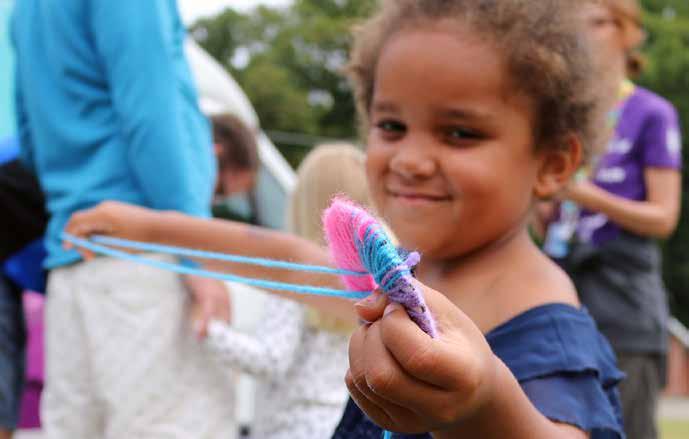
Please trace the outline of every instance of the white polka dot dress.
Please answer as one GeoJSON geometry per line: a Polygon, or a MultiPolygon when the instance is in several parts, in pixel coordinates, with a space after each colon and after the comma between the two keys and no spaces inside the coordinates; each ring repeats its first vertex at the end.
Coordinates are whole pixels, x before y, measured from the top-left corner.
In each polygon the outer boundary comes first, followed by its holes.
{"type": "Polygon", "coordinates": [[[228,367],[237,369],[255,376],[260,380],[256,394],[255,423],[252,429],[252,437],[258,439],[318,439],[331,437],[342,415],[348,395],[343,379],[348,366],[348,335],[333,333],[308,326],[305,307],[292,301],[271,296],[266,299],[262,326],[256,332],[250,335],[237,330],[222,322],[215,321],[210,324],[207,342],[216,359],[228,367]]]}

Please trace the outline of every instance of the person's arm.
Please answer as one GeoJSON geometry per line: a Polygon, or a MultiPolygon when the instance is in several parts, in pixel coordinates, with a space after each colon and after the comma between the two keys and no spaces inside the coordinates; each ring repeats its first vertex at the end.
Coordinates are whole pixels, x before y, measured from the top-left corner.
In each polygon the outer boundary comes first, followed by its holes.
{"type": "Polygon", "coordinates": [[[221,321],[230,322],[231,314],[231,303],[226,284],[219,280],[197,276],[189,275],[182,276],[184,283],[191,296],[191,304],[190,315],[193,331],[199,341],[207,337],[209,324],[211,320],[216,319],[221,321]]]}
{"type": "Polygon", "coordinates": [[[302,332],[305,327],[304,311],[301,305],[288,300],[283,300],[270,297],[262,313],[262,323],[256,331],[250,335],[237,330],[224,322],[216,320],[211,322],[206,343],[212,350],[217,361],[233,369],[239,369],[243,372],[263,378],[275,379],[284,375],[293,363],[302,338],[302,332]]]}
{"type": "Polygon", "coordinates": [[[642,236],[657,238],[667,238],[674,232],[679,218],[681,198],[681,175],[679,171],[673,169],[647,168],[644,173],[647,191],[647,199],[643,201],[630,200],[610,193],[586,181],[575,183],[565,191],[563,196],[575,202],[579,205],[589,210],[605,214],[610,220],[624,229],[642,236]]]}
{"type": "Polygon", "coordinates": [[[588,433],[575,427],[550,421],[533,406],[510,371],[493,353],[483,335],[468,317],[442,294],[419,284],[423,290],[426,303],[435,316],[439,331],[438,337],[432,338],[419,329],[399,304],[387,304],[385,296],[377,293],[368,300],[357,303],[357,310],[362,320],[375,322],[361,326],[350,339],[350,367],[346,377],[346,383],[352,397],[359,406],[375,423],[388,430],[409,433],[431,432],[436,439],[452,439],[460,437],[528,439],[583,439],[589,437],[588,433]]]}
{"type": "Polygon", "coordinates": [[[679,218],[681,198],[681,138],[676,110],[670,105],[657,103],[648,109],[636,145],[639,163],[643,170],[646,190],[646,199],[639,201],[631,200],[611,194],[589,182],[574,183],[564,191],[564,195],[586,209],[604,214],[614,223],[635,234],[655,238],[667,238],[674,232],[679,218]]]}
{"type": "MultiPolygon", "coordinates": [[[[105,234],[137,241],[157,243],[203,250],[274,259],[322,266],[331,265],[327,250],[305,239],[292,235],[264,228],[229,221],[197,218],[173,211],[158,211],[118,202],[104,202],[94,208],[75,213],[67,224],[65,231],[77,236],[86,237],[96,234],[105,234]]],[[[342,289],[343,285],[338,276],[323,274],[270,268],[253,265],[209,262],[205,265],[213,270],[230,272],[242,276],[298,284],[314,285],[342,289]]],[[[277,292],[282,295],[315,307],[330,315],[349,321],[356,321],[351,301],[345,299],[277,292]]],[[[80,250],[87,259],[93,256],[88,251],[80,250]]]]}
{"type": "Polygon", "coordinates": [[[176,10],[173,2],[166,0],[122,0],[115,2],[108,0],[91,1],[91,26],[96,47],[103,63],[112,101],[128,150],[126,165],[130,167],[144,196],[148,207],[181,211],[192,215],[209,216],[209,189],[196,187],[193,171],[201,154],[212,154],[210,140],[204,145],[188,145],[192,139],[183,118],[184,104],[176,66],[182,49],[175,24],[176,10]]]}

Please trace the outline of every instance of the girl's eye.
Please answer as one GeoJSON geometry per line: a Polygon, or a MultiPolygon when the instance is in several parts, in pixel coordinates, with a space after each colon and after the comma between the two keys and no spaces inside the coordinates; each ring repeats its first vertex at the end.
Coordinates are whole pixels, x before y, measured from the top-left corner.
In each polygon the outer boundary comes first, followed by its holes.
{"type": "Polygon", "coordinates": [[[591,21],[591,26],[595,29],[599,29],[604,28],[608,26],[614,26],[615,24],[614,20],[605,18],[597,18],[592,20],[591,21]]]}
{"type": "Polygon", "coordinates": [[[453,143],[470,141],[475,140],[481,139],[482,135],[475,131],[463,128],[456,127],[452,127],[445,131],[445,135],[449,142],[453,143]]]}
{"type": "Polygon", "coordinates": [[[381,131],[384,137],[389,138],[396,138],[402,135],[406,132],[406,125],[398,121],[392,120],[383,120],[375,124],[377,129],[381,131]]]}
{"type": "Polygon", "coordinates": [[[376,124],[377,128],[387,132],[402,132],[406,129],[405,125],[400,122],[388,120],[384,120],[376,124]]]}

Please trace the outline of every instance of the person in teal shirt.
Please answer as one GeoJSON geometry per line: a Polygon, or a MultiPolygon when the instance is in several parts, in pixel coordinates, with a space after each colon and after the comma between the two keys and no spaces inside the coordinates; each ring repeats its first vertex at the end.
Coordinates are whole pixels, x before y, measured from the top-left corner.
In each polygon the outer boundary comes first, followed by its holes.
{"type": "MultiPolygon", "coordinates": [[[[160,436],[171,428],[185,438],[230,437],[233,433],[225,380],[205,369],[204,351],[187,329],[188,300],[184,283],[176,275],[155,271],[145,273],[123,262],[102,258],[94,263],[81,262],[78,253],[63,249],[60,236],[70,214],[105,200],[118,200],[160,210],[174,210],[197,216],[208,216],[215,176],[209,125],[198,107],[196,90],[183,50],[185,32],[174,0],[24,0],[17,2],[11,24],[12,39],[16,52],[16,112],[23,164],[36,174],[45,193],[50,220],[46,237],[48,280],[46,314],[46,386],[42,404],[44,429],[48,437],[123,438],[160,436]],[[137,368],[123,367],[135,361],[137,368]]],[[[228,304],[217,300],[222,315],[228,304]]]]}

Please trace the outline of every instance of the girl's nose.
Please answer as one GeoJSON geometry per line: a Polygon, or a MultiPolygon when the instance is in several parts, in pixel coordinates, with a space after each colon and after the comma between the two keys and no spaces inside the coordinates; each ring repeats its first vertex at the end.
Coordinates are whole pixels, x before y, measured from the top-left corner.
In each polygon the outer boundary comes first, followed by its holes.
{"type": "Polygon", "coordinates": [[[421,179],[431,177],[436,171],[436,161],[430,146],[417,137],[415,140],[411,138],[400,143],[397,148],[395,153],[390,162],[390,169],[397,174],[408,180],[421,179]]]}

